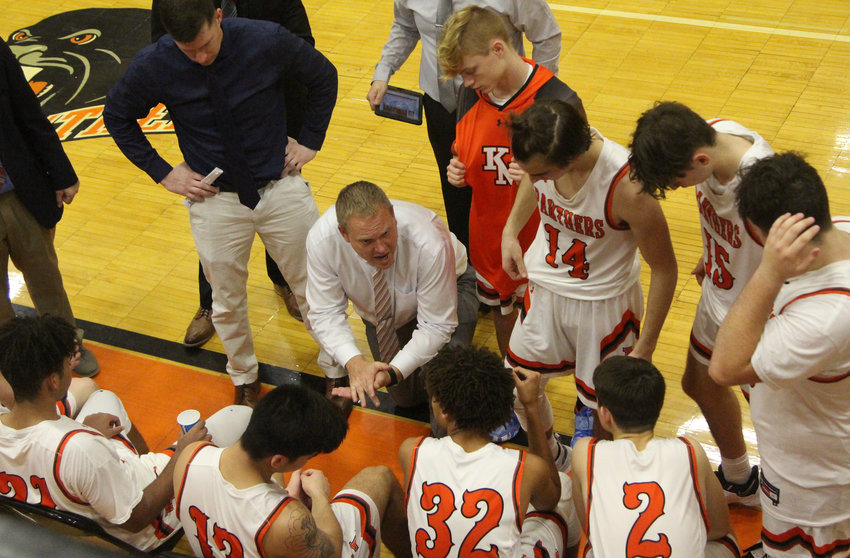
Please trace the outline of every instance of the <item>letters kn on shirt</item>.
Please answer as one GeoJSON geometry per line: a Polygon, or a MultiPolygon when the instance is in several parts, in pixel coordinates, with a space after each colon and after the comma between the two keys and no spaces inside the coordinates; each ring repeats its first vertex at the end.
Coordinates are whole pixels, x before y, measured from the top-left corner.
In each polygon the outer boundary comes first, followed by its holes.
{"type": "Polygon", "coordinates": [[[375,297],[376,333],[379,346],[380,357],[383,362],[389,363],[399,350],[399,344],[393,321],[393,300],[381,269],[377,269],[371,278],[375,297]]]}

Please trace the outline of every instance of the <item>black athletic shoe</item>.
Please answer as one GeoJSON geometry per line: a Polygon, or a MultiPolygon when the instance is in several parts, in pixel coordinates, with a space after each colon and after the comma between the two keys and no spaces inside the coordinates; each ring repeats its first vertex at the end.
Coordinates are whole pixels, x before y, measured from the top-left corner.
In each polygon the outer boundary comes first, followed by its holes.
{"type": "Polygon", "coordinates": [[[721,466],[715,473],[724,491],[726,498],[728,504],[738,504],[749,507],[760,509],[759,485],[760,483],[758,466],[753,466],[749,477],[745,483],[741,484],[730,483],[725,477],[721,466]]]}

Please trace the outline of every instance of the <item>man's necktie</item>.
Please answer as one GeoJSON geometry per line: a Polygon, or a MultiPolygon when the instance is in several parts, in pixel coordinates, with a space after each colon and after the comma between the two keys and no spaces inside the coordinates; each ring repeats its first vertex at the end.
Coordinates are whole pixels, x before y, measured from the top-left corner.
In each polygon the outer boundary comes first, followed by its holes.
{"type": "Polygon", "coordinates": [[[380,353],[380,357],[383,362],[389,363],[399,350],[399,344],[393,321],[393,300],[381,269],[377,269],[372,277],[372,281],[375,297],[376,332],[380,353]]]}
{"type": "Polygon", "coordinates": [[[253,181],[245,153],[241,141],[241,136],[236,125],[228,103],[229,98],[218,77],[208,68],[206,73],[208,89],[215,114],[218,130],[224,145],[225,169],[230,174],[226,178],[226,182],[235,186],[241,203],[254,210],[260,199],[257,189],[253,181]]]}

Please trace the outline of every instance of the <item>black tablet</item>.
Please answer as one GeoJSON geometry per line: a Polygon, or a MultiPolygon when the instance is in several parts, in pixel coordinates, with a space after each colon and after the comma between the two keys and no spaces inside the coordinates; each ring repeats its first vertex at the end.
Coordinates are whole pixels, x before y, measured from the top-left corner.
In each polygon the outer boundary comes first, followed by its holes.
{"type": "Polygon", "coordinates": [[[375,110],[375,114],[385,117],[421,126],[423,118],[423,94],[415,91],[389,86],[380,104],[375,110]]]}

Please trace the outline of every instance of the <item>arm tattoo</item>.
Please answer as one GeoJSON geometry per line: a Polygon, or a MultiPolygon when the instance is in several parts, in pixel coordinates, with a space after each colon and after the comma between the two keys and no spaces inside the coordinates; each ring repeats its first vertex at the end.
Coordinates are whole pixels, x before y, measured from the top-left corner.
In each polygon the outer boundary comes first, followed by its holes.
{"type": "Polygon", "coordinates": [[[288,550],[287,555],[294,556],[302,556],[306,558],[334,558],[334,547],[328,536],[319,529],[309,511],[305,507],[291,513],[287,521],[288,526],[286,539],[284,543],[288,550]]]}

